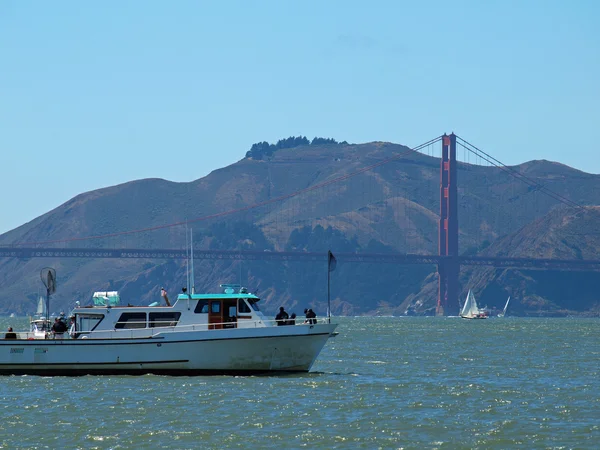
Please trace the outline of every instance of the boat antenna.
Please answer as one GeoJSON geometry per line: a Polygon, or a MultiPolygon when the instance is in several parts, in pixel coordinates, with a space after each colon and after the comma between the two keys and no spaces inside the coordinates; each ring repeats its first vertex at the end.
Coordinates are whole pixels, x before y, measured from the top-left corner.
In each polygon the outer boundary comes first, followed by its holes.
{"type": "Polygon", "coordinates": [[[190,242],[191,262],[191,293],[194,294],[195,292],[194,271],[194,266],[193,245],[193,230],[194,229],[190,228],[190,242]]]}
{"type": "Polygon", "coordinates": [[[56,272],[54,268],[46,267],[41,270],[40,275],[42,281],[46,288],[46,321],[49,322],[49,315],[50,307],[49,309],[50,295],[56,292],[56,272]]]}

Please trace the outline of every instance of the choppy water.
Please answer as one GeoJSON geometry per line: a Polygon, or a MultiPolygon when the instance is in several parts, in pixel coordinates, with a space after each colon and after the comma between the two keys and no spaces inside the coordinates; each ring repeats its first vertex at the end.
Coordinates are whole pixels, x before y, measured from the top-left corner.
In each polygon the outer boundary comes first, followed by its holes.
{"type": "MultiPolygon", "coordinates": [[[[534,319],[512,318],[471,321],[452,318],[338,318],[340,335],[329,342],[310,374],[267,377],[82,377],[78,378],[0,377],[0,448],[20,449],[43,448],[148,448],[206,449],[237,448],[493,448],[599,448],[600,437],[600,321],[596,319],[534,319]]],[[[2,328],[11,320],[14,325],[16,319],[1,319],[2,328]]]]}

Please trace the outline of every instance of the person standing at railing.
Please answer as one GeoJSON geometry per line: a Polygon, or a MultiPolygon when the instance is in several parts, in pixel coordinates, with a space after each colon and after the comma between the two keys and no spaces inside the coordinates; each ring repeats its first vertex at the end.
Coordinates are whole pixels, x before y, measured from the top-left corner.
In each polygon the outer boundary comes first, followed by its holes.
{"type": "Polygon", "coordinates": [[[316,316],[317,318],[316,313],[314,313],[312,309],[305,309],[304,311],[306,319],[304,323],[312,324],[316,324],[317,323],[316,316]]]}
{"type": "Polygon", "coordinates": [[[64,337],[64,333],[68,331],[67,326],[63,321],[58,318],[56,318],[54,323],[52,327],[52,331],[54,334],[54,338],[57,339],[63,339],[64,337]]]}
{"type": "Polygon", "coordinates": [[[289,319],[289,314],[285,311],[283,305],[280,309],[279,313],[276,315],[275,319],[277,323],[278,326],[285,325],[287,324],[287,320],[289,319]]]}
{"type": "Polygon", "coordinates": [[[75,316],[70,316],[69,334],[71,338],[75,338],[77,337],[76,328],[75,316]]]}
{"type": "Polygon", "coordinates": [[[17,339],[17,336],[12,327],[8,327],[8,331],[5,334],[5,339],[17,339]]]}
{"type": "Polygon", "coordinates": [[[296,314],[294,313],[292,313],[288,321],[287,320],[287,325],[295,325],[296,323],[296,314]]]}

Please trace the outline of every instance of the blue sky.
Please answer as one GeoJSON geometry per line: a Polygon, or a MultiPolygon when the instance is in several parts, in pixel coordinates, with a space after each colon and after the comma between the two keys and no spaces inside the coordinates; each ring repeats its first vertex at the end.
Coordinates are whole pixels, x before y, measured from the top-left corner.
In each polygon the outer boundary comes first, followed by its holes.
{"type": "Polygon", "coordinates": [[[414,146],[451,130],[510,165],[533,159],[552,159],[592,173],[599,173],[597,126],[600,121],[600,2],[592,1],[367,1],[108,1],[104,2],[7,0],[0,2],[0,149],[1,233],[21,225],[83,192],[140,178],[157,177],[175,181],[191,181],[242,158],[253,143],[295,135],[332,137],[357,143],[379,140],[414,146]]]}

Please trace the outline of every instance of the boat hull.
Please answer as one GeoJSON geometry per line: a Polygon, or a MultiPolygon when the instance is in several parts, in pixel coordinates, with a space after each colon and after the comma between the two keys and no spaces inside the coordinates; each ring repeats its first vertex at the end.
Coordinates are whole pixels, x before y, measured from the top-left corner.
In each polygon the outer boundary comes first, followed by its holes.
{"type": "Polygon", "coordinates": [[[225,374],[240,375],[285,372],[308,372],[336,327],[335,323],[262,328],[160,333],[148,338],[141,338],[18,340],[0,340],[0,375],[41,375],[45,376],[62,375],[69,376],[92,375],[140,375],[144,374],[179,375],[225,374]]]}

